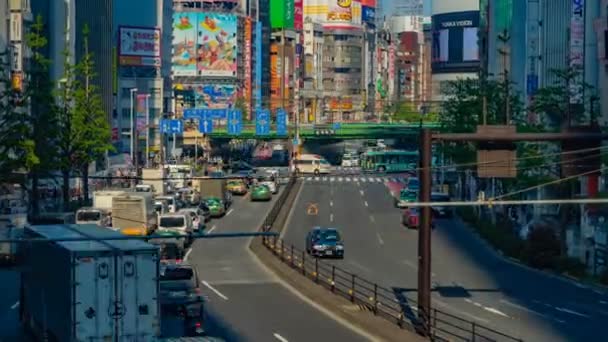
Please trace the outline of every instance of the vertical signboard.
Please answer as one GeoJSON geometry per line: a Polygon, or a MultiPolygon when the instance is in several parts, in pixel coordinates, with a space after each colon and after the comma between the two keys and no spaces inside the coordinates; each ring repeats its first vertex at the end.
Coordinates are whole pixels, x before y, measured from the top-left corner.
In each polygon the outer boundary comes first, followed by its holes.
{"type": "Polygon", "coordinates": [[[244,95],[246,103],[247,113],[251,113],[252,93],[252,41],[251,43],[252,35],[252,21],[250,17],[245,18],[244,49],[244,64],[245,84],[244,95]]]}
{"type": "Polygon", "coordinates": [[[294,0],[270,0],[270,16],[271,28],[276,29],[294,29],[294,0]]]}
{"type": "MultiPolygon", "coordinates": [[[[255,46],[256,50],[255,67],[256,65],[255,74],[255,96],[256,108],[260,108],[262,105],[262,78],[263,58],[262,51],[263,47],[262,40],[262,24],[258,21],[256,24],[256,30],[255,34],[256,38],[255,46]]],[[[251,111],[247,114],[249,115],[248,119],[251,120],[252,116],[251,111]]]]}
{"type": "Polygon", "coordinates": [[[127,66],[151,66],[160,67],[161,61],[160,53],[161,45],[161,30],[158,28],[134,27],[128,26],[121,26],[119,29],[119,45],[118,50],[119,56],[119,64],[127,66]]]}
{"type": "Polygon", "coordinates": [[[395,44],[391,43],[389,47],[388,56],[388,89],[389,97],[392,98],[394,91],[395,79],[394,81],[395,69],[395,44]]]}
{"type": "Polygon", "coordinates": [[[136,127],[137,135],[140,139],[145,137],[146,128],[147,106],[147,94],[137,94],[136,101],[136,127]]]}
{"type": "Polygon", "coordinates": [[[570,67],[581,72],[572,82],[570,86],[570,104],[581,104],[583,101],[583,91],[582,87],[585,49],[585,0],[571,0],[571,5],[570,38],[570,67]]]}
{"type": "Polygon", "coordinates": [[[19,41],[19,42],[23,40],[23,34],[22,23],[23,21],[21,12],[11,12],[10,15],[9,40],[13,42],[19,41]]]}
{"type": "Polygon", "coordinates": [[[196,76],[197,72],[196,56],[197,30],[197,13],[191,13],[177,12],[173,14],[172,57],[171,71],[174,76],[196,76]]]}
{"type": "Polygon", "coordinates": [[[277,43],[271,43],[270,52],[270,86],[271,108],[273,109],[280,104],[281,92],[281,68],[279,56],[279,47],[277,43]]]}
{"type": "Polygon", "coordinates": [[[303,8],[304,0],[294,0],[294,29],[299,31],[303,30],[303,25],[304,21],[303,16],[304,12],[303,8]]]}

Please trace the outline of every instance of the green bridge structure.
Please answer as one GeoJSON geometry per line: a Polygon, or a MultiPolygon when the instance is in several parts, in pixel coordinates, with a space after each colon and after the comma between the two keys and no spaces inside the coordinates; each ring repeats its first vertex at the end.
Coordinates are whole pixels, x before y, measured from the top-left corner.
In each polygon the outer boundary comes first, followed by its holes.
{"type": "MultiPolygon", "coordinates": [[[[397,138],[412,137],[417,136],[422,128],[439,129],[441,124],[433,122],[425,123],[341,123],[339,127],[335,127],[331,124],[318,125],[306,124],[299,125],[299,134],[301,139],[308,140],[338,140],[361,139],[397,138]]],[[[229,134],[225,127],[220,127],[214,128],[213,132],[206,136],[217,139],[248,139],[269,140],[293,138],[295,135],[295,125],[288,125],[288,135],[277,135],[276,130],[271,130],[269,135],[256,135],[255,128],[255,124],[243,124],[243,128],[240,135],[229,134]]]]}

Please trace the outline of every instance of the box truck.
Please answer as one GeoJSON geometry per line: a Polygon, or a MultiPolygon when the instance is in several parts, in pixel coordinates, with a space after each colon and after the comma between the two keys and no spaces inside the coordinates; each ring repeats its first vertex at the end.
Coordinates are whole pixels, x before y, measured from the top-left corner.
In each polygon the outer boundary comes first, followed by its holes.
{"type": "Polygon", "coordinates": [[[158,219],[154,205],[154,200],[151,193],[139,192],[135,192],[125,195],[112,197],[112,228],[118,230],[127,235],[142,236],[148,235],[152,233],[156,230],[158,219]]]}
{"type": "Polygon", "coordinates": [[[22,283],[20,291],[20,314],[24,328],[39,340],[64,341],[106,341],[111,342],[134,341],[156,341],[160,335],[159,284],[158,247],[139,240],[99,240],[105,238],[122,236],[119,232],[94,225],[65,225],[26,226],[24,233],[26,238],[55,239],[86,238],[90,241],[58,241],[24,244],[19,255],[23,259],[22,283]]]}

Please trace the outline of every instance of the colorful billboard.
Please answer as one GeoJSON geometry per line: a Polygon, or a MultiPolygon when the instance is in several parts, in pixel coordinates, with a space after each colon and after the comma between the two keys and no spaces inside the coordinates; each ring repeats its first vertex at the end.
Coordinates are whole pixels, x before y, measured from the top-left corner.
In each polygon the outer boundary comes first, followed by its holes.
{"type": "Polygon", "coordinates": [[[244,70],[245,78],[244,95],[247,109],[247,113],[251,113],[252,93],[252,21],[250,17],[245,18],[245,22],[244,47],[244,70]]]}
{"type": "Polygon", "coordinates": [[[160,28],[133,27],[131,26],[119,26],[119,44],[118,48],[119,60],[119,64],[123,66],[149,66],[160,67],[161,63],[161,32],[160,28]]]}
{"type": "Polygon", "coordinates": [[[197,13],[190,13],[182,12],[173,14],[173,32],[172,49],[173,47],[171,71],[174,76],[197,76],[196,54],[197,32],[196,26],[198,22],[197,13]]]}
{"type": "Polygon", "coordinates": [[[147,124],[146,120],[148,111],[148,99],[147,101],[148,95],[146,94],[137,94],[136,99],[136,127],[137,135],[140,139],[146,137],[147,128],[146,124],[147,124]]]}
{"type": "Polygon", "coordinates": [[[437,14],[432,16],[432,52],[431,65],[433,73],[454,72],[477,72],[480,64],[479,57],[478,31],[480,16],[480,11],[466,11],[464,12],[457,12],[437,14]]]}
{"type": "Polygon", "coordinates": [[[304,16],[304,11],[303,7],[304,3],[304,0],[294,0],[294,29],[297,30],[303,30],[304,16]]]}
{"type": "Polygon", "coordinates": [[[353,15],[352,12],[352,0],[331,0],[328,7],[327,20],[329,22],[336,23],[338,22],[351,23],[353,15]]]}
{"type": "Polygon", "coordinates": [[[377,1],[375,0],[361,0],[361,5],[363,6],[370,7],[375,9],[377,5],[377,1]]]}
{"type": "MultiPolygon", "coordinates": [[[[569,58],[570,56],[570,67],[578,71],[583,70],[584,66],[585,52],[585,0],[571,0],[570,31],[569,58]]],[[[574,82],[571,82],[570,87],[570,104],[579,104],[583,102],[583,89],[582,85],[584,72],[579,75],[576,75],[574,82]]]]}
{"type": "Polygon", "coordinates": [[[185,92],[191,91],[194,97],[194,104],[196,108],[218,109],[231,107],[235,104],[237,95],[237,87],[233,84],[212,84],[206,83],[204,84],[182,84],[176,85],[176,88],[180,88],[185,92]]]}
{"type": "MultiPolygon", "coordinates": [[[[256,22],[255,43],[256,54],[255,65],[255,98],[256,108],[261,108],[262,104],[262,80],[263,60],[263,56],[262,51],[263,47],[262,38],[262,23],[259,21],[256,22]]],[[[250,111],[248,119],[251,120],[252,115],[250,111]]]]}
{"type": "Polygon", "coordinates": [[[294,11],[295,13],[294,2],[296,0],[270,0],[270,14],[271,28],[284,29],[294,29],[294,11]]]}
{"type": "Polygon", "coordinates": [[[232,14],[216,13],[198,13],[198,20],[197,59],[197,74],[201,76],[213,76],[236,77],[237,65],[237,16],[232,14]]]}

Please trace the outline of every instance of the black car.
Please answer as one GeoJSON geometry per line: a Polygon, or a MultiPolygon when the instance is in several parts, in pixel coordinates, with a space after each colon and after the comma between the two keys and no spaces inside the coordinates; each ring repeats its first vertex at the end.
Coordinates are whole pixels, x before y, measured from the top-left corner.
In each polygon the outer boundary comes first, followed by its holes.
{"type": "Polygon", "coordinates": [[[159,289],[160,287],[159,299],[161,310],[161,322],[166,322],[172,326],[181,327],[180,336],[199,336],[204,335],[204,299],[200,292],[198,275],[195,269],[191,265],[173,262],[161,264],[160,270],[159,289]]]}
{"type": "Polygon", "coordinates": [[[306,250],[308,254],[319,257],[331,257],[344,258],[344,244],[338,230],[334,228],[330,228],[314,227],[308,234],[306,238],[306,250]]]}
{"type": "MultiPolygon", "coordinates": [[[[441,218],[451,218],[453,215],[453,211],[451,207],[447,206],[432,206],[432,212],[434,217],[441,218]]],[[[431,202],[449,202],[450,198],[448,194],[440,193],[431,193],[431,202]]]]}

